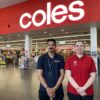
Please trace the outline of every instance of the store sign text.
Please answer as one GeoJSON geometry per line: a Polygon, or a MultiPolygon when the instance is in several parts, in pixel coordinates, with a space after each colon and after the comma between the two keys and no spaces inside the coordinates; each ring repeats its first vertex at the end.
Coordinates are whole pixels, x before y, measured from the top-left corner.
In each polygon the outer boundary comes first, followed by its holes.
{"type": "Polygon", "coordinates": [[[32,24],[37,27],[39,27],[45,24],[46,22],[46,25],[50,25],[52,21],[57,24],[59,24],[63,22],[67,19],[69,19],[71,21],[78,21],[82,19],[83,17],[84,19],[85,13],[85,12],[83,8],[80,8],[84,6],[84,2],[82,1],[72,1],[74,2],[70,3],[69,7],[65,7],[67,6],[60,4],[62,5],[59,5],[55,6],[51,11],[52,3],[50,2],[47,3],[47,12],[45,12],[45,11],[41,9],[34,12],[32,16],[31,14],[27,12],[21,15],[19,22],[21,27],[21,28],[25,29],[29,28],[32,24]],[[41,15],[42,17],[41,21],[37,21],[36,19],[38,15],[41,15]],[[25,19],[26,17],[28,20],[28,22],[27,23],[23,23],[23,22],[25,19]],[[74,13],[78,13],[78,16],[74,16],[74,13]],[[77,5],[80,7],[78,8],[73,7],[75,6],[77,5]],[[57,16],[61,16],[58,20],[57,16]],[[70,14],[67,13],[71,12],[70,13],[70,14]],[[60,11],[58,10],[61,9],[60,11]]]}

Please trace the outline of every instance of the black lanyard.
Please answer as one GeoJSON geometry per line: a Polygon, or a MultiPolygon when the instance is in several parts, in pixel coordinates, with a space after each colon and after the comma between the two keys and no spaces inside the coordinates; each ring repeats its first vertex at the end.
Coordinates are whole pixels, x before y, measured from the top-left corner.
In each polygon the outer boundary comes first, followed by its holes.
{"type": "Polygon", "coordinates": [[[48,57],[48,62],[49,70],[52,71],[52,65],[54,61],[54,60],[53,58],[51,63],[50,65],[50,61],[48,57]]]}

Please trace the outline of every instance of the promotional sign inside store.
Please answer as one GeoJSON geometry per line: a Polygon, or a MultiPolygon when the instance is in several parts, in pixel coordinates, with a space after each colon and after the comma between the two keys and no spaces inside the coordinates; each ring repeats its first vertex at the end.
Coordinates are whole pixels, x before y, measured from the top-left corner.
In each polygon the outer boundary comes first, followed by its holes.
{"type": "Polygon", "coordinates": [[[45,23],[47,24],[45,25],[50,25],[52,20],[54,24],[55,23],[58,24],[63,22],[67,19],[69,19],[71,21],[78,21],[82,19],[84,17],[85,13],[84,9],[82,8],[80,8],[84,6],[84,2],[82,1],[74,1],[70,3],[68,7],[62,4],[60,4],[56,6],[52,9],[50,8],[52,8],[52,4],[51,2],[47,2],[46,9],[46,11],[45,11],[41,9],[34,11],[32,15],[31,14],[27,12],[21,15],[19,22],[21,27],[21,28],[25,29],[31,26],[32,25],[36,26],[37,27],[41,26],[45,23]],[[39,15],[42,16],[41,22],[40,20],[39,22],[37,21],[36,20],[39,15]],[[26,16],[28,20],[28,21],[25,25],[23,22],[23,21],[25,18],[26,16]],[[74,16],[74,13],[78,13],[78,16],[74,16]],[[75,8],[75,6],[77,6],[78,4],[79,8],[75,8]],[[57,16],[61,16],[61,18],[57,18],[57,16]],[[70,11],[70,15],[69,13],[70,11]]]}
{"type": "Polygon", "coordinates": [[[27,32],[33,30],[42,30],[48,28],[54,28],[64,26],[69,26],[89,23],[94,22],[99,22],[100,20],[100,0],[90,0],[92,1],[84,0],[41,0],[27,0],[27,1],[5,8],[0,9],[0,34],[7,34],[19,32],[27,32]]]}

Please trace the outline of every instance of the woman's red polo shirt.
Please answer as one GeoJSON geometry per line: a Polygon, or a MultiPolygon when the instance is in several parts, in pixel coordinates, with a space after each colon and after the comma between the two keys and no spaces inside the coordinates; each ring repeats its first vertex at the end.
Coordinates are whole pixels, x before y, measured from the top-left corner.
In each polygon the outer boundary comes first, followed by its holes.
{"type": "MultiPolygon", "coordinates": [[[[95,64],[93,60],[90,56],[86,55],[85,55],[81,58],[79,58],[75,55],[72,56],[67,59],[66,58],[65,69],[67,70],[71,70],[71,74],[73,78],[77,83],[78,85],[82,87],[83,86],[85,85],[90,76],[91,71],[92,72],[96,72],[96,69],[95,64]]],[[[74,94],[78,94],[76,90],[72,87],[70,83],[68,81],[67,91],[74,94]]],[[[87,95],[93,95],[94,94],[93,85],[91,85],[86,91],[87,95]]]]}

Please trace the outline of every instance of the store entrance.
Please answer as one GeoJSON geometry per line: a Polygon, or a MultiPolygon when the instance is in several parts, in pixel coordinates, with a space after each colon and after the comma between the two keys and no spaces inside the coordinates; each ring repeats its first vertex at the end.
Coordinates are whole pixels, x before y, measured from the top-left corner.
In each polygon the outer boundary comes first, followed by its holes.
{"type": "MultiPolygon", "coordinates": [[[[80,40],[84,42],[85,44],[85,52],[89,55],[91,54],[90,45],[90,33],[89,29],[79,28],[81,30],[78,30],[78,28],[72,27],[60,27],[61,28],[44,29],[46,30],[31,31],[27,33],[32,37],[32,51],[30,55],[30,62],[33,61],[35,61],[32,63],[36,64],[38,60],[38,57],[43,54],[46,53],[47,50],[46,45],[47,39],[48,39],[52,38],[56,40],[57,44],[57,48],[56,49],[57,53],[58,53],[64,56],[64,58],[66,58],[71,55],[73,54],[73,46],[75,41],[80,40]]],[[[7,65],[13,64],[15,66],[19,67],[19,63],[22,63],[25,58],[25,33],[14,33],[16,34],[0,35],[0,65],[7,65]]],[[[100,54],[100,44],[99,40],[100,34],[99,36],[100,31],[98,29],[98,54],[99,56],[100,54]]],[[[99,57],[98,55],[98,62],[98,63],[100,67],[99,57]]],[[[26,65],[27,67],[27,64],[26,65]]]]}
{"type": "MultiPolygon", "coordinates": [[[[56,49],[57,53],[58,53],[64,56],[64,58],[65,58],[71,55],[72,53],[73,55],[73,45],[75,41],[79,40],[84,41],[84,42],[86,46],[86,51],[89,55],[90,53],[90,35],[88,30],[78,31],[71,31],[73,32],[69,31],[69,32],[64,28],[58,28],[56,29],[48,29],[37,31],[30,31],[29,34],[32,38],[32,51],[30,55],[31,61],[34,61],[34,63],[37,63],[38,57],[43,54],[46,53],[47,49],[46,47],[47,43],[46,45],[47,39],[48,39],[52,38],[56,40],[57,44],[57,48],[56,49]]],[[[27,59],[23,57],[25,57],[25,33],[15,33],[17,34],[1,35],[0,48],[1,48],[0,53],[0,64],[2,65],[6,65],[13,64],[15,66],[19,66],[19,63],[22,63],[23,59],[27,59]]]]}

